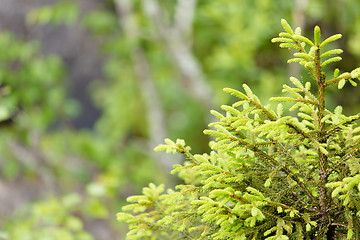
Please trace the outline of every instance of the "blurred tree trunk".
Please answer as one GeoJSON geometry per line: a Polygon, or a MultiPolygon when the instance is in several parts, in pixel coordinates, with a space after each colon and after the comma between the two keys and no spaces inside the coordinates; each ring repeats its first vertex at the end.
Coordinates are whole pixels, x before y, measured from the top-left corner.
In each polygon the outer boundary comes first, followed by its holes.
{"type": "MultiPolygon", "coordinates": [[[[201,66],[192,52],[191,47],[192,27],[197,1],[195,0],[178,0],[175,5],[175,11],[173,19],[166,18],[165,15],[171,15],[155,0],[143,0],[141,3],[144,11],[149,21],[154,25],[156,37],[161,41],[169,58],[178,74],[184,88],[192,96],[208,110],[212,108],[212,92],[211,88],[207,82],[201,66]]],[[[149,127],[148,133],[149,137],[149,146],[152,150],[157,145],[163,142],[166,136],[164,114],[159,99],[157,90],[154,81],[151,76],[151,66],[146,56],[146,52],[138,43],[131,51],[132,60],[135,74],[137,75],[143,99],[146,105],[147,113],[147,119],[149,127]]],[[[134,18],[134,6],[131,0],[115,0],[116,8],[119,19],[119,23],[126,38],[130,39],[131,42],[140,42],[141,30],[134,18]]],[[[156,153],[156,158],[159,164],[164,170],[169,172],[172,168],[174,161],[169,161],[166,155],[156,153]]]]}
{"type": "MultiPolygon", "coordinates": [[[[151,76],[151,68],[146,56],[144,49],[138,45],[130,50],[132,50],[131,55],[135,73],[139,82],[142,97],[145,104],[147,112],[149,142],[148,143],[149,151],[153,153],[155,158],[158,162],[159,166],[166,172],[170,172],[174,163],[175,162],[169,160],[167,156],[163,153],[154,153],[153,148],[159,144],[161,144],[166,136],[164,114],[159,99],[158,93],[154,81],[151,76]]],[[[119,23],[126,38],[130,38],[134,43],[139,41],[139,28],[134,18],[133,6],[132,5],[131,0],[115,0],[116,8],[119,19],[119,23]]]]}
{"type": "Polygon", "coordinates": [[[172,61],[175,68],[179,73],[187,91],[199,101],[202,105],[208,109],[211,109],[213,105],[212,101],[213,97],[211,88],[207,82],[201,66],[191,51],[191,36],[193,19],[196,8],[197,0],[178,0],[175,11],[175,16],[173,21],[168,23],[165,21],[164,12],[157,0],[143,0],[143,7],[149,19],[155,26],[159,37],[162,41],[166,49],[169,57],[172,61]]]}

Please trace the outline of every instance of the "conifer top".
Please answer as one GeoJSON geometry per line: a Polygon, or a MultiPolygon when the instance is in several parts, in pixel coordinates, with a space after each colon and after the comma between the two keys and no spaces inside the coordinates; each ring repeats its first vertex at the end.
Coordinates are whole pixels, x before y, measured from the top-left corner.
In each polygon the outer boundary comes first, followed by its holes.
{"type": "Polygon", "coordinates": [[[337,83],[339,90],[348,82],[356,87],[360,69],[342,73],[336,68],[330,77],[323,70],[324,66],[340,60],[341,49],[329,49],[328,44],[339,39],[341,35],[337,34],[322,40],[320,28],[315,26],[313,40],[301,35],[301,28],[294,29],[282,18],[281,23],[284,29],[272,42],[279,43],[281,48],[296,50],[289,62],[297,62],[307,69],[314,81],[303,83],[294,77],[289,78],[293,85],[283,85],[284,96],[276,96],[269,100],[279,102],[275,110],[263,104],[247,85],[243,84],[244,92],[227,88],[223,90],[239,99],[232,106],[225,105],[221,107],[224,112],[210,111],[220,120],[210,124],[210,128],[203,133],[213,136],[215,141],[209,142],[212,150],[210,154],[192,154],[190,149],[183,140],[172,141],[166,138],[165,144],[156,147],[156,151],[178,152],[184,154],[186,158],[183,164],[174,166],[172,173],[177,173],[186,183],[164,193],[164,185],[156,186],[152,184],[143,190],[143,195],[128,197],[129,203],[118,216],[118,220],[128,222],[130,229],[127,239],[234,239],[238,240],[253,239],[280,240],[295,239],[360,239],[359,221],[360,207],[360,154],[360,128],[357,124],[360,114],[345,116],[340,105],[333,111],[326,109],[325,89],[337,83]],[[284,109],[282,102],[287,102],[291,104],[288,109],[284,109]],[[297,114],[288,115],[289,110],[297,114]]]}

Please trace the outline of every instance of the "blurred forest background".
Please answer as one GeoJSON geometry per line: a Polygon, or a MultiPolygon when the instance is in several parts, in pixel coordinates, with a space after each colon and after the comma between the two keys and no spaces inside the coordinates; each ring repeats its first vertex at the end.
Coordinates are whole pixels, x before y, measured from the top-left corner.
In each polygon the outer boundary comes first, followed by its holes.
{"type": "MultiPolygon", "coordinates": [[[[338,46],[344,50],[343,60],[336,66],[344,72],[360,66],[360,0],[125,0],[0,0],[0,220],[0,239],[23,240],[112,240],[125,239],[127,227],[116,222],[115,215],[124,204],[127,196],[139,193],[149,182],[164,183],[171,188],[178,180],[169,174],[172,165],[182,159],[153,152],[152,149],[166,137],[173,139],[184,138],[195,152],[207,152],[209,139],[201,133],[211,120],[209,111],[233,100],[221,91],[225,87],[239,89],[246,82],[263,101],[280,93],[282,84],[287,82],[290,75],[297,76],[304,81],[310,76],[304,75],[300,78],[301,70],[296,64],[285,64],[291,52],[283,51],[269,41],[281,30],[280,19],[285,17],[292,26],[299,26],[309,35],[315,25],[321,26],[324,38],[336,33],[344,34],[338,46]]],[[[360,111],[360,95],[358,89],[345,86],[341,95],[330,95],[328,108],[332,109],[339,104],[343,105],[345,113],[360,111]]]]}

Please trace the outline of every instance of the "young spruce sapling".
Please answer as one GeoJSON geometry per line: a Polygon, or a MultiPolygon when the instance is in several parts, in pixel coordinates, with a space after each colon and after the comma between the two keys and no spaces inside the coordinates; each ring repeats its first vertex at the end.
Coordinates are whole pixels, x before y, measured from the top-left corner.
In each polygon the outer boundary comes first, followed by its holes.
{"type": "Polygon", "coordinates": [[[301,35],[301,28],[294,29],[282,18],[281,23],[285,31],[271,41],[279,44],[281,48],[296,50],[289,62],[296,62],[303,66],[310,74],[312,81],[304,84],[294,76],[290,78],[292,85],[283,85],[283,91],[286,95],[269,99],[278,102],[276,110],[262,103],[247,85],[243,84],[244,92],[226,88],[224,91],[240,99],[231,106],[221,106],[225,114],[214,111],[210,112],[220,120],[209,125],[212,129],[203,132],[214,137],[216,141],[210,142],[211,154],[193,154],[183,140],[172,141],[166,138],[164,145],[159,146],[154,150],[185,154],[186,160],[182,165],[174,166],[173,174],[177,173],[186,184],[176,186],[176,190],[168,190],[164,193],[164,185],[156,186],[152,184],[143,189],[143,195],[128,197],[129,205],[123,207],[123,212],[117,214],[118,220],[128,222],[130,229],[127,239],[233,239],[237,240],[254,239],[276,240],[299,239],[360,239],[360,128],[357,124],[360,114],[349,116],[343,115],[341,105],[332,111],[326,108],[325,94],[327,88],[335,84],[340,89],[348,82],[356,87],[359,78],[360,68],[342,73],[336,68],[331,75],[326,75],[323,70],[326,65],[341,60],[342,49],[324,50],[326,45],[342,37],[339,33],[323,40],[318,25],[314,29],[314,41],[301,35]],[[290,102],[291,115],[284,114],[282,102],[290,102]]]}

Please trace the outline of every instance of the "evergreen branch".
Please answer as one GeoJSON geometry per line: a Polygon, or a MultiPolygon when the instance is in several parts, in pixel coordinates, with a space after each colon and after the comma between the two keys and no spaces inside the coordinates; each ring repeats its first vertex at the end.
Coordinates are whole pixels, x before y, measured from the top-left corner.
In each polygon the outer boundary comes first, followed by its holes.
{"type": "Polygon", "coordinates": [[[298,170],[302,175],[304,171],[290,154],[288,150],[288,149],[285,148],[281,143],[277,142],[276,142],[279,149],[281,149],[281,153],[285,155],[286,156],[286,160],[288,160],[296,169],[297,170],[298,170]]]}
{"type": "Polygon", "coordinates": [[[293,35],[286,32],[280,32],[279,35],[281,38],[288,38],[292,40],[293,41],[295,41],[295,38],[294,40],[293,35]]]}
{"type": "Polygon", "coordinates": [[[293,38],[300,41],[304,42],[310,45],[310,46],[314,46],[314,43],[309,39],[303,36],[299,35],[295,35],[297,34],[293,35],[293,38]]]}
{"type": "Polygon", "coordinates": [[[353,219],[354,226],[353,226],[355,237],[354,235],[354,240],[359,240],[360,238],[360,227],[359,220],[357,216],[351,216],[353,219]]]}
{"type": "MultiPolygon", "coordinates": [[[[311,99],[312,99],[313,103],[313,105],[318,105],[319,103],[318,99],[309,91],[308,90],[308,89],[304,88],[302,89],[305,95],[306,96],[311,99]]],[[[310,82],[309,84],[309,88],[310,88],[310,82]]]]}
{"type": "Polygon", "coordinates": [[[292,36],[294,35],[294,33],[291,27],[287,22],[285,19],[281,19],[281,24],[285,31],[292,36]]]}
{"type": "Polygon", "coordinates": [[[286,125],[287,125],[293,129],[297,133],[304,137],[305,139],[309,139],[311,142],[315,144],[315,146],[323,152],[327,152],[315,138],[311,137],[311,135],[298,128],[297,126],[290,122],[287,122],[286,125]]]}
{"type": "Polygon", "coordinates": [[[305,60],[309,62],[312,61],[314,61],[314,57],[309,55],[309,54],[304,53],[302,52],[298,52],[300,53],[296,53],[292,54],[296,57],[299,57],[304,59],[305,60]]]}
{"type": "Polygon", "coordinates": [[[326,81],[325,83],[325,87],[327,87],[333,84],[335,84],[339,82],[344,79],[344,80],[348,80],[351,79],[351,74],[346,72],[346,73],[341,74],[340,76],[336,77],[331,80],[326,81]]]}
{"type": "Polygon", "coordinates": [[[298,93],[296,93],[301,91],[301,90],[297,88],[293,88],[288,86],[289,85],[284,84],[283,87],[283,92],[289,92],[293,97],[298,98],[303,98],[303,96],[298,93]]]}
{"type": "MultiPolygon", "coordinates": [[[[274,225],[275,221],[273,219],[272,221],[268,221],[260,225],[256,226],[256,228],[262,229],[266,229],[273,225],[274,225]]],[[[250,233],[250,234],[252,233],[256,234],[254,232],[254,228],[247,228],[247,229],[240,231],[237,235],[241,236],[250,233]]],[[[254,239],[256,238],[252,238],[250,239],[254,239]]],[[[253,237],[255,237],[254,235],[253,237]]]]}
{"type": "MultiPolygon", "coordinates": [[[[293,220],[291,220],[291,217],[285,216],[278,216],[279,214],[277,215],[269,212],[263,209],[261,209],[262,212],[267,215],[274,219],[283,219],[287,218],[286,221],[293,223],[297,222],[293,220]]],[[[294,214],[296,214],[299,218],[300,216],[296,211],[296,209],[291,208],[287,208],[285,209],[290,211],[288,212],[294,212],[294,214]]],[[[271,201],[269,201],[263,200],[268,203],[271,201]]],[[[273,206],[275,206],[274,204],[273,206]]]]}
{"type": "Polygon", "coordinates": [[[174,174],[182,170],[183,170],[195,167],[196,166],[198,166],[198,164],[192,164],[190,165],[185,166],[179,165],[174,165],[173,167],[174,169],[169,173],[174,174]]]}
{"type": "Polygon", "coordinates": [[[334,50],[330,50],[322,54],[321,54],[320,58],[322,58],[330,55],[339,54],[343,53],[343,50],[339,49],[332,49],[334,50]]]}
{"type": "Polygon", "coordinates": [[[330,63],[340,61],[342,60],[342,58],[338,56],[336,57],[335,57],[328,59],[321,63],[321,67],[325,66],[330,63]]]}
{"type": "Polygon", "coordinates": [[[359,119],[360,119],[360,113],[356,115],[350,117],[350,119],[346,119],[337,124],[334,124],[330,126],[325,130],[327,133],[327,135],[325,136],[329,137],[331,133],[335,131],[340,130],[341,127],[347,125],[348,125],[359,119]]]}
{"type": "MultiPolygon", "coordinates": [[[[240,98],[243,99],[252,104],[264,114],[269,120],[274,121],[277,119],[277,116],[275,116],[269,111],[263,107],[260,103],[258,99],[254,99],[238,91],[228,88],[224,88],[224,91],[229,93],[232,95],[240,98]]],[[[244,84],[243,86],[247,93],[250,93],[250,95],[255,96],[248,87],[244,84]]]]}
{"type": "Polygon", "coordinates": [[[189,149],[185,148],[180,148],[182,149],[178,150],[180,154],[181,153],[187,158],[193,162],[197,165],[201,164],[199,163],[201,162],[198,162],[194,156],[190,153],[189,149]]]}
{"type": "Polygon", "coordinates": [[[314,101],[309,100],[301,98],[282,97],[272,97],[271,96],[270,101],[276,101],[280,102],[289,101],[293,101],[302,103],[306,103],[316,106],[318,106],[319,103],[314,101]]]}
{"type": "Polygon", "coordinates": [[[276,97],[270,99],[277,101],[293,101],[290,110],[298,109],[297,116],[284,116],[283,105],[279,103],[276,112],[267,106],[262,105],[259,99],[246,84],[243,93],[228,88],[224,91],[242,99],[231,106],[221,106],[226,114],[221,114],[212,110],[212,114],[219,118],[219,122],[210,124],[216,130],[205,130],[204,132],[215,137],[216,142],[211,144],[211,155],[191,155],[190,150],[181,139],[175,143],[170,140],[165,140],[166,145],[160,145],[157,150],[183,153],[190,161],[186,161],[186,166],[176,165],[175,170],[188,177],[184,180],[191,182],[189,186],[178,185],[174,195],[158,194],[156,189],[152,192],[144,191],[144,196],[135,196],[128,202],[135,202],[122,210],[143,213],[135,216],[149,222],[151,228],[139,219],[133,219],[131,214],[124,214],[121,218],[129,223],[132,230],[130,236],[135,236],[138,230],[140,238],[143,230],[148,237],[151,232],[158,234],[162,232],[169,238],[180,237],[191,239],[190,233],[197,235],[196,239],[266,239],[313,239],[321,240],[330,238],[349,239],[359,239],[360,231],[359,217],[360,203],[359,189],[360,165],[358,159],[360,155],[360,127],[353,128],[354,122],[360,118],[360,114],[348,117],[342,113],[342,107],[337,107],[332,113],[325,108],[325,88],[338,82],[340,89],[348,81],[354,86],[359,79],[360,67],[349,73],[344,73],[339,76],[339,70],[334,70],[334,77],[328,82],[322,68],[326,64],[339,60],[336,56],[325,60],[330,56],[342,53],[342,49],[332,49],[320,55],[323,46],[338,39],[342,35],[335,35],[322,42],[320,28],[316,26],[314,30],[314,42],[302,36],[300,27],[293,31],[287,21],[281,20],[285,31],[271,41],[280,43],[280,47],[296,48],[297,52],[289,62],[298,62],[307,68],[317,85],[318,96],[314,97],[309,81],[304,86],[301,81],[293,77],[289,78],[295,87],[284,86],[283,92],[289,93],[291,97],[276,97]],[[168,228],[161,228],[161,222],[168,228]],[[310,50],[304,49],[309,44],[310,50]],[[191,175],[187,169],[192,169],[191,175]],[[236,108],[240,106],[242,110],[236,108]]]}
{"type": "MultiPolygon", "coordinates": [[[[163,224],[158,224],[150,221],[146,221],[145,218],[142,217],[132,216],[136,222],[138,222],[147,227],[151,229],[156,231],[161,230],[169,232],[173,232],[176,231],[175,229],[168,227],[163,224]]],[[[180,233],[185,235],[186,239],[194,239],[190,233],[184,231],[182,232],[178,231],[180,233]]]]}
{"type": "MultiPolygon", "coordinates": [[[[300,54],[301,53],[305,53],[306,55],[306,51],[305,48],[304,48],[299,40],[297,40],[296,39],[295,44],[298,46],[300,54]]],[[[312,67],[310,66],[312,65],[305,65],[305,66],[314,78],[316,76],[314,71],[312,67]]],[[[309,54],[310,56],[310,53],[309,54]]]]}
{"type": "Polygon", "coordinates": [[[320,45],[320,47],[322,47],[333,41],[335,41],[341,38],[342,36],[341,34],[337,34],[335,35],[334,35],[330,37],[329,37],[323,41],[320,45]]]}
{"type": "Polygon", "coordinates": [[[290,48],[300,51],[300,50],[299,46],[293,43],[282,43],[279,45],[281,48],[285,48],[289,49],[290,48]]]}
{"type": "MultiPolygon", "coordinates": [[[[286,205],[286,204],[275,202],[265,199],[264,200],[265,202],[273,206],[277,207],[281,207],[292,211],[295,210],[297,210],[291,207],[286,205]]],[[[295,212],[295,214],[299,217],[301,217],[299,213],[295,212]]]]}
{"type": "MultiPolygon", "coordinates": [[[[304,191],[306,195],[310,198],[313,203],[317,204],[317,202],[312,194],[302,181],[300,181],[300,179],[291,172],[292,171],[285,166],[287,165],[282,165],[270,156],[265,152],[261,150],[254,146],[250,146],[250,149],[254,151],[256,153],[263,157],[273,164],[277,166],[281,166],[281,170],[297,183],[304,191]]],[[[248,143],[234,137],[232,140],[238,141],[245,145],[248,143]]]]}
{"type": "Polygon", "coordinates": [[[273,140],[273,141],[264,142],[256,143],[256,146],[261,146],[270,147],[268,146],[279,144],[277,142],[273,140]]]}
{"type": "Polygon", "coordinates": [[[249,99],[249,103],[253,104],[254,106],[263,112],[265,116],[267,116],[268,119],[272,121],[276,121],[277,117],[272,114],[271,112],[266,109],[260,104],[256,102],[252,99],[249,99]]]}
{"type": "Polygon", "coordinates": [[[353,151],[351,151],[347,154],[342,157],[336,164],[327,171],[327,176],[328,176],[335,170],[343,163],[347,160],[354,156],[356,153],[360,152],[360,141],[358,141],[358,143],[348,147],[347,149],[343,149],[342,153],[343,152],[346,152],[351,149],[353,149],[353,151]]]}
{"type": "Polygon", "coordinates": [[[286,42],[291,43],[295,40],[289,38],[281,37],[277,38],[272,38],[271,42],[275,43],[280,42],[286,42]]]}
{"type": "MultiPolygon", "coordinates": [[[[315,66],[316,80],[318,87],[318,93],[319,105],[318,109],[317,118],[319,134],[318,138],[320,143],[324,143],[326,140],[324,137],[325,134],[324,123],[321,121],[325,115],[325,90],[326,86],[325,81],[325,74],[323,73],[321,68],[327,61],[321,64],[320,51],[320,47],[318,47],[320,44],[321,34],[320,29],[317,25],[314,29],[315,47],[315,66]]],[[[326,150],[320,146],[318,146],[319,166],[320,185],[319,186],[319,210],[323,219],[331,219],[328,211],[329,199],[327,195],[327,190],[325,186],[328,181],[327,169],[328,167],[328,158],[326,155],[328,154],[326,150]]],[[[322,231],[326,233],[328,230],[328,226],[323,226],[322,231]]],[[[318,234],[322,236],[322,233],[318,234]]],[[[317,141],[314,142],[317,143],[317,141]]]]}
{"type": "Polygon", "coordinates": [[[303,58],[292,58],[288,60],[287,63],[299,62],[301,65],[305,65],[307,62],[306,60],[305,62],[303,58]]]}

